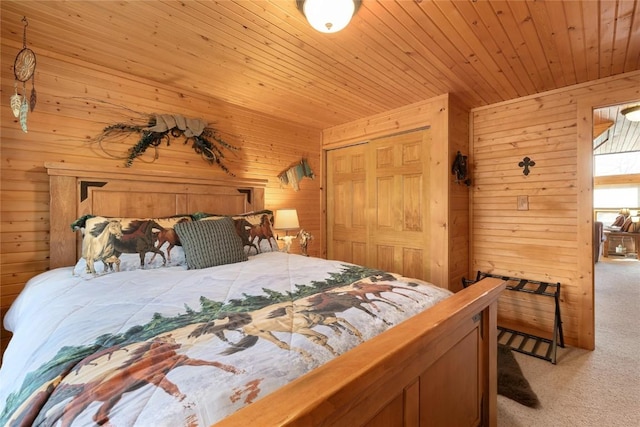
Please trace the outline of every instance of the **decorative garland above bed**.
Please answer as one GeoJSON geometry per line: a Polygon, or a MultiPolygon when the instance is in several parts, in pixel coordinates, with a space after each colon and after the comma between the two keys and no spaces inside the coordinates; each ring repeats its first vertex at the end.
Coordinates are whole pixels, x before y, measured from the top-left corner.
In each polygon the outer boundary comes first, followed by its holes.
{"type": "Polygon", "coordinates": [[[154,160],[158,158],[157,150],[163,141],[169,146],[172,138],[184,137],[184,145],[191,141],[193,150],[209,163],[216,164],[229,175],[236,176],[220,161],[225,157],[222,151],[223,149],[236,150],[240,149],[223,140],[219,132],[200,119],[186,118],[180,115],[154,114],[149,116],[148,123],[141,125],[125,123],[118,123],[105,127],[102,132],[95,140],[100,146],[103,152],[113,157],[125,159],[125,166],[130,167],[135,159],[141,156],[148,148],[153,147],[156,151],[154,160]],[[119,157],[108,154],[103,145],[106,142],[120,139],[134,134],[140,135],[138,142],[129,149],[127,157],[119,157]]]}

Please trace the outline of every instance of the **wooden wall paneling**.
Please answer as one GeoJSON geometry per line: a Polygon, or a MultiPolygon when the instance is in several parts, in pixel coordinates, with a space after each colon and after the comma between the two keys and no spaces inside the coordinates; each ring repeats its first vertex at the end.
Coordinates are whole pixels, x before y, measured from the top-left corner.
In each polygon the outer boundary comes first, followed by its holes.
{"type": "Polygon", "coordinates": [[[457,284],[452,285],[450,277],[450,255],[449,251],[451,227],[449,213],[449,200],[451,180],[451,166],[453,159],[450,153],[450,104],[448,96],[446,106],[437,112],[430,127],[431,135],[429,173],[429,182],[428,187],[430,210],[430,271],[432,282],[456,289],[457,284]]]}
{"type": "MultiPolygon", "coordinates": [[[[472,269],[519,277],[562,283],[561,306],[565,337],[568,344],[586,348],[594,348],[592,229],[593,169],[593,108],[640,99],[640,73],[636,72],[619,78],[611,78],[472,110],[473,189],[472,204],[472,269]],[[536,162],[529,176],[525,176],[518,164],[526,155],[536,162]],[[518,196],[526,196],[528,210],[518,210],[518,196]]],[[[515,325],[530,332],[549,334],[553,323],[553,301],[521,299],[510,295],[500,299],[500,324],[515,325]]]]}
{"type": "MultiPolygon", "coordinates": [[[[527,328],[542,336],[552,337],[553,318],[554,310],[553,305],[547,305],[539,304],[537,300],[539,297],[529,295],[523,296],[516,296],[514,292],[509,292],[501,296],[498,311],[498,318],[501,325],[510,326],[517,330],[521,330],[527,328]]],[[[569,318],[568,313],[562,313],[564,322],[569,318]]]]}
{"type": "MultiPolygon", "coordinates": [[[[228,179],[224,172],[204,161],[187,145],[178,140],[160,147],[158,160],[151,164],[153,152],[136,161],[130,169],[123,168],[123,159],[108,158],[91,141],[107,125],[156,113],[179,114],[189,117],[200,117],[214,124],[229,142],[242,148],[237,152],[226,152],[225,162],[239,178],[268,179],[267,187],[261,196],[267,209],[290,207],[298,209],[301,226],[315,236],[309,248],[310,255],[320,255],[323,247],[321,193],[322,174],[320,153],[321,131],[225,103],[215,98],[173,88],[170,82],[154,83],[137,76],[125,74],[38,49],[38,67],[36,71],[37,107],[28,117],[28,133],[23,132],[7,105],[0,110],[2,139],[0,143],[2,166],[0,173],[0,243],[2,250],[0,258],[0,313],[3,317],[27,280],[48,268],[49,230],[54,227],[68,232],[75,245],[76,237],[66,220],[49,218],[49,178],[44,167],[45,162],[62,162],[87,165],[88,170],[114,169],[126,173],[141,173],[159,170],[172,173],[206,177],[228,179]],[[303,157],[307,158],[316,175],[315,179],[303,179],[297,192],[290,186],[282,186],[276,176],[303,157]]],[[[2,93],[12,93],[14,78],[11,67],[19,44],[3,37],[0,56],[3,66],[1,76],[2,93]]],[[[117,144],[118,153],[124,153],[138,140],[134,138],[117,144]]],[[[9,334],[4,330],[0,337],[5,344],[9,334]]],[[[64,242],[51,242],[52,250],[64,242]]],[[[293,251],[300,252],[299,245],[294,242],[293,251]]],[[[54,196],[53,201],[64,203],[54,196]]],[[[77,260],[68,260],[69,266],[77,260]]]]}
{"type": "Polygon", "coordinates": [[[444,116],[438,116],[438,113],[447,111],[449,95],[442,95],[437,97],[407,105],[396,109],[359,120],[328,128],[322,130],[322,143],[323,149],[327,150],[346,146],[373,139],[433,125],[444,116]]]}
{"type": "MultiPolygon", "coordinates": [[[[529,278],[538,280],[568,282],[576,279],[570,266],[576,264],[576,236],[564,228],[565,241],[545,230],[546,224],[555,224],[556,217],[567,215],[567,220],[558,225],[570,226],[576,232],[575,224],[576,200],[575,161],[568,157],[561,167],[548,166],[546,162],[563,155],[563,151],[558,152],[558,142],[575,129],[575,103],[558,104],[535,112],[531,107],[527,108],[527,122],[521,121],[519,108],[525,102],[513,107],[511,121],[504,111],[494,124],[485,123],[474,127],[474,189],[474,230],[480,230],[474,239],[473,255],[476,270],[518,276],[525,267],[529,278]],[[566,182],[566,186],[554,195],[545,195],[546,183],[550,181],[566,182]],[[529,157],[537,163],[526,177],[518,163],[525,157],[529,157]],[[508,234],[496,228],[485,228],[486,223],[502,225],[508,234]],[[526,197],[526,210],[518,204],[518,197],[526,197]],[[523,226],[529,227],[530,231],[522,230],[523,226]]],[[[501,324],[533,325],[544,331],[553,317],[553,303],[542,299],[526,301],[506,298],[502,300],[499,316],[501,324]]],[[[569,153],[575,152],[575,142],[566,141],[562,147],[569,153]]],[[[566,325],[572,323],[567,319],[563,319],[566,325]]],[[[540,105],[542,101],[531,101],[540,105]]]]}
{"type": "MultiPolygon", "coordinates": [[[[457,291],[462,289],[462,277],[471,277],[472,273],[469,269],[468,261],[470,256],[469,237],[471,233],[470,226],[470,201],[471,187],[462,182],[455,184],[455,176],[449,171],[448,179],[449,194],[448,198],[449,208],[449,217],[448,221],[449,227],[449,289],[457,291]]],[[[469,149],[470,129],[469,125],[470,121],[469,111],[455,96],[451,96],[449,106],[450,110],[448,127],[449,125],[448,165],[451,166],[458,151],[467,158],[467,164],[468,178],[471,179],[471,170],[473,163],[473,157],[469,149]]]]}

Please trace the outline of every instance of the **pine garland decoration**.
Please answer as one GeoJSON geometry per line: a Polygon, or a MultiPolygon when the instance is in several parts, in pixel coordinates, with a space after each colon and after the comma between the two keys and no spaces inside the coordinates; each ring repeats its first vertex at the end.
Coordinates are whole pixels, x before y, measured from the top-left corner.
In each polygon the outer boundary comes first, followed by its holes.
{"type": "MultiPolygon", "coordinates": [[[[158,127],[158,116],[150,116],[148,123],[144,125],[135,125],[124,123],[118,123],[105,127],[102,132],[96,139],[102,150],[107,153],[102,144],[112,139],[127,137],[134,134],[140,135],[139,139],[135,145],[129,148],[125,161],[125,167],[131,167],[135,159],[141,156],[151,147],[156,149],[154,160],[158,158],[157,148],[164,142],[169,146],[173,138],[183,137],[185,145],[190,142],[192,149],[210,164],[215,164],[230,176],[235,176],[222,161],[225,157],[223,149],[238,151],[239,148],[225,141],[216,130],[210,127],[205,127],[197,134],[184,125],[185,119],[180,116],[170,116],[180,119],[179,124],[170,127],[164,126],[165,130],[159,131],[151,130],[158,127]]],[[[202,124],[201,120],[196,122],[202,124]]],[[[160,125],[167,122],[163,121],[160,125]]]]}

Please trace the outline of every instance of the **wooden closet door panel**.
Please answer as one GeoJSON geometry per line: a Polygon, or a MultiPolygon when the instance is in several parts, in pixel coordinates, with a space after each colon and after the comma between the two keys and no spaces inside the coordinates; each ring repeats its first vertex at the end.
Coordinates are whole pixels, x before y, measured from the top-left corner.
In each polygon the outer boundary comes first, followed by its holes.
{"type": "Polygon", "coordinates": [[[431,132],[428,128],[377,139],[368,143],[327,152],[327,258],[343,260],[430,281],[430,260],[429,227],[430,221],[429,190],[429,160],[431,132]]]}
{"type": "Polygon", "coordinates": [[[367,232],[368,222],[366,205],[367,201],[366,192],[367,193],[365,156],[367,145],[364,144],[327,152],[327,257],[363,265],[367,265],[367,232]]]}
{"type": "Polygon", "coordinates": [[[412,277],[429,280],[429,229],[429,197],[428,192],[429,128],[378,139],[371,142],[367,160],[369,205],[372,216],[369,222],[369,255],[370,265],[412,277]]]}

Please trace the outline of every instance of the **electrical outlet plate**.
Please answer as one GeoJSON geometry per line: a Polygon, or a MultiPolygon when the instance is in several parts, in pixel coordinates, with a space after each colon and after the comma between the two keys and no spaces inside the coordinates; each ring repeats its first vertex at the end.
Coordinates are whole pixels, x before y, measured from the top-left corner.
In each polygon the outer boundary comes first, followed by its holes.
{"type": "Polygon", "coordinates": [[[520,210],[524,211],[529,210],[528,200],[528,196],[524,195],[526,196],[518,196],[517,199],[517,209],[520,210]]]}

